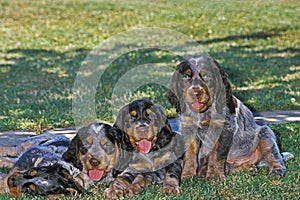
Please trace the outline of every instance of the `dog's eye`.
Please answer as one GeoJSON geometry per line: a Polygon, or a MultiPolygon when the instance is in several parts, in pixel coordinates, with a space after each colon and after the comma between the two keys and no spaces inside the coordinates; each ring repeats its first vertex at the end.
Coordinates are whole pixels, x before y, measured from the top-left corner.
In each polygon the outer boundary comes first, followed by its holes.
{"type": "Polygon", "coordinates": [[[208,81],[210,80],[211,76],[208,74],[202,74],[201,76],[203,80],[207,82],[208,81]]]}
{"type": "Polygon", "coordinates": [[[112,143],[108,141],[109,142],[104,143],[106,144],[101,144],[101,146],[105,152],[107,152],[109,154],[113,153],[114,149],[115,149],[113,144],[112,143]]]}
{"type": "Polygon", "coordinates": [[[191,70],[189,68],[185,73],[184,77],[187,78],[191,78],[193,74],[191,70]]]}
{"type": "Polygon", "coordinates": [[[88,150],[88,149],[84,147],[80,147],[79,149],[81,154],[86,154],[88,150]]]}

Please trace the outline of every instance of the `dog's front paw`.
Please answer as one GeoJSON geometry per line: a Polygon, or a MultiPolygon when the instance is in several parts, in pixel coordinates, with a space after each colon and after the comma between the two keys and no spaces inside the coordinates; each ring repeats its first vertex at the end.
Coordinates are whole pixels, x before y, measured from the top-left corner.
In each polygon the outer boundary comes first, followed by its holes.
{"type": "Polygon", "coordinates": [[[118,199],[125,196],[125,192],[124,191],[122,188],[110,187],[106,189],[105,188],[104,195],[107,199],[118,199]]]}
{"type": "Polygon", "coordinates": [[[270,171],[268,176],[271,177],[278,178],[282,178],[284,176],[285,172],[285,170],[281,169],[275,169],[270,171]]]}
{"type": "Polygon", "coordinates": [[[208,181],[216,181],[220,180],[221,181],[226,179],[224,172],[216,171],[208,171],[206,175],[206,178],[204,178],[208,181]]]}
{"type": "Polygon", "coordinates": [[[105,188],[104,195],[107,199],[117,199],[123,197],[125,197],[126,193],[126,189],[129,184],[128,182],[121,178],[118,178],[114,180],[106,190],[105,188]]]}
{"type": "Polygon", "coordinates": [[[181,187],[174,185],[176,186],[172,185],[164,185],[163,188],[163,192],[168,195],[173,194],[174,194],[178,195],[182,193],[182,191],[181,187]]]}
{"type": "Polygon", "coordinates": [[[143,187],[139,184],[132,184],[128,186],[126,190],[127,195],[130,197],[131,197],[142,192],[143,191],[143,187]]]}

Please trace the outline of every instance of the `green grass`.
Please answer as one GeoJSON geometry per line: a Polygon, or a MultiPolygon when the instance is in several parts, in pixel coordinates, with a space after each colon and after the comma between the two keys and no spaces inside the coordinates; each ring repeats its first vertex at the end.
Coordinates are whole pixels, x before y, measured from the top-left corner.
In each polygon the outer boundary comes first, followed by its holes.
{"type": "MultiPolygon", "coordinates": [[[[161,27],[180,32],[202,45],[205,50],[222,64],[232,83],[235,95],[256,111],[284,109],[300,109],[300,8],[300,4],[297,0],[285,1],[200,1],[196,0],[182,1],[177,0],[167,1],[131,1],[127,0],[93,1],[75,0],[58,1],[0,0],[0,130],[30,129],[40,133],[44,128],[69,127],[75,125],[72,109],[72,99],[74,82],[81,64],[89,53],[102,42],[119,33],[139,27],[161,27]]],[[[177,199],[192,198],[227,198],[248,199],[257,198],[274,199],[280,195],[285,199],[292,199],[299,196],[299,158],[289,161],[287,176],[279,181],[264,178],[268,171],[262,170],[255,177],[246,173],[235,175],[230,175],[226,181],[221,183],[209,183],[192,179],[182,182],[184,193],[177,199]]],[[[174,68],[180,58],[172,53],[155,49],[133,51],[121,56],[112,63],[101,78],[97,88],[95,99],[96,120],[112,122],[117,108],[111,105],[111,95],[118,81],[137,66],[149,63],[159,62],[174,68]]],[[[167,88],[156,84],[145,84],[128,94],[124,94],[124,98],[128,101],[138,98],[147,98],[162,105],[169,117],[177,115],[166,100],[167,88]]],[[[279,139],[283,150],[290,151],[299,157],[299,122],[286,125],[271,126],[279,133],[279,139]]],[[[135,198],[168,199],[160,192],[161,186],[153,185],[142,195],[135,198]]],[[[101,196],[102,187],[92,190],[101,196]]],[[[164,77],[163,72],[150,71],[164,77]]],[[[8,196],[1,196],[4,200],[8,196]]]]}
{"type": "MultiPolygon", "coordinates": [[[[0,1],[1,6],[0,17],[1,22],[0,33],[0,86],[2,93],[0,97],[0,130],[23,129],[28,129],[40,132],[45,128],[74,126],[74,119],[72,115],[72,104],[73,86],[78,70],[89,52],[105,40],[121,32],[138,27],[161,27],[180,32],[198,42],[213,57],[220,61],[228,74],[233,85],[235,95],[256,111],[283,109],[300,109],[300,66],[299,51],[300,47],[299,28],[299,3],[295,1],[258,1],[251,3],[240,1],[227,2],[223,1],[204,2],[190,1],[184,3],[180,1],[153,1],[149,2],[135,1],[99,1],[93,2],[78,0],[76,1],[0,1]]],[[[113,122],[114,117],[110,103],[112,90],[119,79],[127,72],[135,66],[147,63],[160,62],[166,63],[173,68],[179,59],[168,52],[152,50],[148,51],[139,50],[135,52],[130,52],[115,60],[106,72],[105,77],[101,80],[104,86],[97,90],[95,102],[98,120],[113,122]]],[[[149,85],[141,88],[128,97],[128,101],[137,98],[148,98],[164,106],[169,116],[175,116],[174,111],[165,100],[167,88],[149,85]]]]}

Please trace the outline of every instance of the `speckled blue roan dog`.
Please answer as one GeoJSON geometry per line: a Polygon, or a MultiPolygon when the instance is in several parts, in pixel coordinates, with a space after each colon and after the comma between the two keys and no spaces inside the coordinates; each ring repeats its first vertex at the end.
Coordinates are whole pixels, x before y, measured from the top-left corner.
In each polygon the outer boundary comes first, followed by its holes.
{"type": "MultiPolygon", "coordinates": [[[[188,148],[185,154],[182,173],[182,177],[186,177],[195,176],[204,177],[208,180],[221,180],[225,178],[225,169],[230,172],[235,172],[244,170],[248,170],[252,171],[256,170],[256,166],[262,163],[267,164],[270,170],[269,175],[280,178],[285,174],[286,168],[283,157],[279,150],[274,132],[267,125],[261,126],[255,123],[254,118],[250,110],[238,99],[232,93],[231,85],[224,70],[216,60],[206,56],[199,56],[182,61],[178,66],[171,80],[168,99],[175,108],[179,115],[182,126],[181,132],[185,138],[188,138],[187,143],[188,148]]],[[[287,158],[293,155],[286,154],[287,158]]]]}

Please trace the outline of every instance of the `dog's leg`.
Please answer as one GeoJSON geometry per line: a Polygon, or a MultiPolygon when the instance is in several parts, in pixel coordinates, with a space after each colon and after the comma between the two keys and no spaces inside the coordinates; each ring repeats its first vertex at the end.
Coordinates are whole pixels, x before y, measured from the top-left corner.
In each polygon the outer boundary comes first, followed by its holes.
{"type": "Polygon", "coordinates": [[[262,159],[266,161],[268,164],[270,172],[269,171],[269,176],[272,176],[278,178],[283,177],[285,173],[286,169],[285,164],[279,150],[278,146],[277,146],[275,134],[273,132],[269,127],[265,126],[263,126],[260,130],[258,137],[260,138],[257,149],[258,148],[261,152],[262,156],[262,159]]]}
{"type": "Polygon", "coordinates": [[[7,193],[9,192],[8,185],[7,186],[7,181],[8,175],[0,172],[0,187],[1,185],[0,190],[0,194],[7,193]]]}
{"type": "Polygon", "coordinates": [[[0,168],[12,168],[15,163],[17,160],[17,158],[4,157],[0,157],[0,168]]]}
{"type": "Polygon", "coordinates": [[[121,175],[113,180],[110,184],[110,185],[106,190],[105,188],[104,194],[107,199],[117,199],[123,197],[125,197],[127,188],[132,182],[135,178],[135,176],[129,173],[124,173],[126,174],[121,175]]]}
{"type": "Polygon", "coordinates": [[[4,146],[0,146],[0,156],[7,156],[16,157],[26,150],[27,149],[35,144],[34,142],[30,141],[22,143],[17,146],[7,146],[9,147],[4,146]]]}
{"type": "Polygon", "coordinates": [[[196,175],[197,168],[198,162],[197,162],[200,145],[200,141],[198,137],[197,138],[198,130],[198,126],[194,124],[193,119],[189,117],[181,116],[182,130],[181,130],[185,146],[183,160],[183,164],[181,178],[186,178],[191,177],[196,175]]]}
{"type": "Polygon", "coordinates": [[[18,147],[11,147],[1,146],[0,149],[0,156],[10,156],[14,157],[18,156],[18,147]]]}
{"type": "Polygon", "coordinates": [[[226,159],[224,158],[218,158],[217,151],[219,144],[218,142],[217,142],[208,158],[208,165],[206,177],[206,180],[224,180],[225,178],[225,173],[224,175],[225,167],[225,163],[226,159]]]}
{"type": "Polygon", "coordinates": [[[182,170],[182,159],[180,158],[173,163],[168,166],[164,177],[163,184],[163,190],[165,194],[181,194],[182,191],[180,187],[181,174],[182,170]]]}
{"type": "Polygon", "coordinates": [[[149,177],[143,174],[139,174],[134,180],[127,188],[126,191],[127,195],[131,197],[135,195],[136,194],[138,194],[144,190],[152,181],[151,177],[149,177]]]}
{"type": "Polygon", "coordinates": [[[208,162],[208,167],[206,176],[206,180],[224,180],[225,178],[225,166],[227,157],[232,143],[233,133],[231,129],[227,130],[228,128],[225,123],[223,130],[219,136],[218,140],[216,141],[210,154],[209,153],[208,162]]]}
{"type": "Polygon", "coordinates": [[[185,153],[184,157],[182,173],[181,177],[184,178],[186,178],[191,177],[196,175],[197,166],[197,162],[199,150],[199,147],[200,145],[196,138],[193,139],[189,141],[191,142],[187,141],[187,144],[189,144],[189,145],[185,153]]]}
{"type": "Polygon", "coordinates": [[[198,159],[199,161],[198,166],[199,166],[197,170],[197,176],[201,178],[205,178],[207,173],[208,163],[208,157],[203,157],[198,159]]]}

